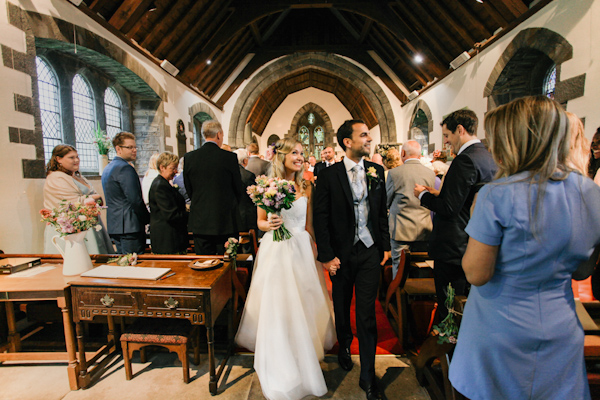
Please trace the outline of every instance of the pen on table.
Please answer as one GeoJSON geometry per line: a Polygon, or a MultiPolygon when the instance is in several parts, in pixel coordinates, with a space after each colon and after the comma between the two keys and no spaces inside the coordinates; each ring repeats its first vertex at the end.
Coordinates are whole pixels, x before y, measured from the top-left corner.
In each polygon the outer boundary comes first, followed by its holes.
{"type": "Polygon", "coordinates": [[[163,280],[176,274],[174,271],[173,273],[171,273],[160,278],[160,280],[163,280]]]}

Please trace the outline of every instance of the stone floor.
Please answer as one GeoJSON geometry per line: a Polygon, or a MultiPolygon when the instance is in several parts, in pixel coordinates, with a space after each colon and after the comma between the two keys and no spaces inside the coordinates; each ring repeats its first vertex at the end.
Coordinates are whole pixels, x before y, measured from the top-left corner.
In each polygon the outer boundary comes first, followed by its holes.
{"type": "MultiPolygon", "coordinates": [[[[35,364],[29,365],[5,363],[0,366],[0,399],[15,400],[49,400],[116,399],[120,400],[139,399],[178,399],[259,400],[264,399],[258,379],[252,367],[254,357],[250,354],[240,354],[230,358],[219,385],[219,393],[215,396],[211,396],[208,390],[208,361],[206,355],[202,355],[200,366],[191,365],[191,383],[183,384],[181,364],[174,353],[159,352],[149,353],[148,363],[142,364],[136,351],[133,361],[133,379],[126,382],[122,357],[115,357],[101,378],[87,390],[69,391],[65,364],[35,364]]],[[[377,356],[376,373],[388,399],[423,400],[430,398],[425,389],[419,386],[416,380],[414,370],[406,358],[389,355],[377,356]]],[[[335,356],[327,356],[322,364],[324,374],[329,391],[322,399],[364,400],[366,395],[357,386],[360,372],[358,356],[353,356],[356,366],[350,373],[340,369],[335,356]]]]}

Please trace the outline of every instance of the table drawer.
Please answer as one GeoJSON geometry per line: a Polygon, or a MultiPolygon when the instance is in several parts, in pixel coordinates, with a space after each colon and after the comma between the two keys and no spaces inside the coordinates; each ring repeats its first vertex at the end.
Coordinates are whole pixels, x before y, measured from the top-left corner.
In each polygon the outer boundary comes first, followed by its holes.
{"type": "Polygon", "coordinates": [[[138,307],[137,300],[134,292],[129,290],[101,289],[79,288],[75,288],[75,292],[73,298],[77,300],[79,307],[94,307],[92,308],[104,307],[108,309],[118,309],[122,310],[135,309],[138,307]]]}
{"type": "Polygon", "coordinates": [[[141,293],[142,297],[141,301],[145,310],[166,311],[195,312],[204,312],[204,299],[202,293],[175,293],[167,291],[155,291],[151,292],[141,293]]]}

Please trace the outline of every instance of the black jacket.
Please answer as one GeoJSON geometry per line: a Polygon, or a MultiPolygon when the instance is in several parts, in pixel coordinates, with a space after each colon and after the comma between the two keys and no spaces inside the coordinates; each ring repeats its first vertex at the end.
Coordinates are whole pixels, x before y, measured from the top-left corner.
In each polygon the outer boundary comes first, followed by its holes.
{"type": "Polygon", "coordinates": [[[243,190],[238,207],[239,213],[239,228],[240,232],[246,232],[252,229],[257,230],[257,206],[252,201],[250,197],[246,192],[247,187],[255,184],[256,176],[255,174],[245,169],[241,166],[239,166],[243,186],[243,190]]]}
{"type": "Polygon", "coordinates": [[[188,235],[187,226],[188,214],[185,208],[185,199],[165,178],[160,175],[153,180],[149,193],[150,219],[150,232],[152,252],[156,254],[172,254],[186,251],[188,244],[188,235]]]}
{"type": "Polygon", "coordinates": [[[468,236],[465,230],[470,218],[470,211],[475,195],[484,184],[492,180],[497,170],[496,166],[491,155],[481,143],[475,143],[467,148],[453,160],[447,173],[440,193],[438,197],[426,192],[421,199],[421,205],[435,212],[433,223],[433,229],[429,241],[429,256],[433,259],[452,264],[460,265],[468,242],[468,236]]]}
{"type": "Polygon", "coordinates": [[[242,185],[238,162],[235,154],[219,148],[215,143],[208,141],[200,148],[190,152],[185,155],[183,176],[186,190],[191,200],[191,205],[189,221],[189,228],[195,235],[229,235],[238,233],[238,212],[237,207],[242,191],[242,185]]]}
{"type": "MultiPolygon", "coordinates": [[[[338,256],[342,265],[344,265],[352,250],[355,232],[355,218],[353,200],[351,189],[344,163],[339,162],[321,171],[316,185],[314,197],[314,214],[313,221],[318,251],[318,261],[327,262],[338,256]]],[[[364,160],[365,174],[370,167],[375,167],[378,176],[377,180],[367,184],[368,191],[369,213],[369,223],[372,229],[372,236],[374,241],[382,257],[384,251],[390,251],[390,240],[386,202],[386,194],[383,169],[380,165],[364,160]]]]}

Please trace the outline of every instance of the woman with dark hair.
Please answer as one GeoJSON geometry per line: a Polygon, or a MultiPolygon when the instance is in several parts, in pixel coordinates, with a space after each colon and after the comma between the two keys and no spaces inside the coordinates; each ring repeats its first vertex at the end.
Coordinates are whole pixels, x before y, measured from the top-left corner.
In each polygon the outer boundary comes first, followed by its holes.
{"type": "Polygon", "coordinates": [[[485,129],[493,157],[499,168],[496,179],[482,188],[479,192],[473,215],[466,229],[470,237],[462,262],[466,277],[472,285],[463,315],[456,348],[451,362],[449,376],[454,387],[469,399],[590,399],[590,394],[583,354],[584,332],[576,314],[571,279],[583,279],[590,275],[597,259],[600,240],[600,188],[578,170],[571,153],[572,141],[568,116],[558,103],[544,96],[520,98],[491,111],[485,117],[485,129]]]}
{"type": "Polygon", "coordinates": [[[595,179],[598,169],[600,169],[600,127],[599,127],[593,137],[591,142],[588,169],[588,175],[591,179],[595,179]]]}
{"type": "MultiPolygon", "coordinates": [[[[73,146],[62,144],[56,146],[53,150],[51,158],[47,165],[47,176],[43,187],[44,201],[44,208],[51,210],[59,206],[62,201],[83,203],[88,197],[102,204],[102,196],[97,193],[88,180],[79,173],[79,157],[77,151],[73,146]]],[[[91,228],[86,235],[86,246],[90,254],[110,254],[114,253],[113,245],[101,220],[98,221],[102,228],[99,232],[91,228]]],[[[44,235],[44,254],[54,254],[58,252],[51,239],[58,234],[52,225],[47,225],[44,235]]],[[[64,248],[64,239],[56,241],[64,248]]]]}
{"type": "Polygon", "coordinates": [[[153,180],[149,192],[150,220],[150,232],[152,252],[156,254],[185,254],[189,243],[187,226],[188,214],[186,210],[185,199],[171,183],[177,172],[179,160],[177,155],[169,152],[164,152],[157,157],[155,165],[160,174],[153,180]]]}

